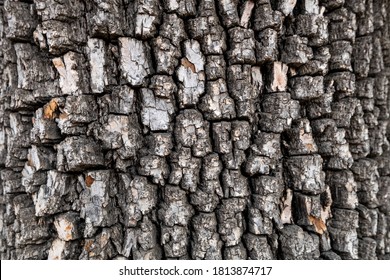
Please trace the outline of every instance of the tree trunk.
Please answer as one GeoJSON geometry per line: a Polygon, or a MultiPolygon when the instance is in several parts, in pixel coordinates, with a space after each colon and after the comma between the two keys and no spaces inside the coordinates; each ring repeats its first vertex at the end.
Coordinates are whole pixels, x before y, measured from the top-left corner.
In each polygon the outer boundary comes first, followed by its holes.
{"type": "Polygon", "coordinates": [[[1,259],[390,259],[390,148],[389,141],[390,0],[112,0],[0,0],[1,84],[0,109],[0,168],[1,172],[0,245],[1,259]]]}

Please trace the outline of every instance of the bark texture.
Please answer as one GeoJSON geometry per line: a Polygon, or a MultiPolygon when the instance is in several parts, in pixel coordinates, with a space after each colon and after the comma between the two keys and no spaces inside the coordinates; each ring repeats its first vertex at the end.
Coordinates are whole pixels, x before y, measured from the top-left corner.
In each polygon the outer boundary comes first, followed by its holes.
{"type": "Polygon", "coordinates": [[[390,0],[151,0],[0,0],[0,259],[390,259],[390,147],[389,142],[390,0]]]}

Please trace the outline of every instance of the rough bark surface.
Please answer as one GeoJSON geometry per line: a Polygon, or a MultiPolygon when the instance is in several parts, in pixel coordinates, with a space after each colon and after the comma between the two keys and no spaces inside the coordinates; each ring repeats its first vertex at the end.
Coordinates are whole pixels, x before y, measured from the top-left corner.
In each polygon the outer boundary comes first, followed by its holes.
{"type": "Polygon", "coordinates": [[[389,122],[390,36],[390,0],[114,0],[4,0],[0,5],[0,259],[390,259],[390,129],[389,122]]]}

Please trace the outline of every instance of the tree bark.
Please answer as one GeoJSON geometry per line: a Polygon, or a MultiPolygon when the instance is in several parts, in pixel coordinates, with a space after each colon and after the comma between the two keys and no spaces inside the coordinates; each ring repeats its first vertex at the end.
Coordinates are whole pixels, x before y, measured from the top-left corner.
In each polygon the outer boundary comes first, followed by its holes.
{"type": "Polygon", "coordinates": [[[390,259],[390,146],[389,142],[390,0],[121,0],[6,0],[0,2],[0,87],[0,253],[1,259],[390,259]]]}

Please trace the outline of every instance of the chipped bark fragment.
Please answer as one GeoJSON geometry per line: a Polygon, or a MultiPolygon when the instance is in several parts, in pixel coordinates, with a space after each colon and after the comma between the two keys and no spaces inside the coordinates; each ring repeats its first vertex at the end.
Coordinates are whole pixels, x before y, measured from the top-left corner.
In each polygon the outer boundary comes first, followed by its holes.
{"type": "MultiPolygon", "coordinates": [[[[300,2],[302,10],[306,14],[318,14],[320,11],[320,3],[319,3],[320,1],[322,5],[324,1],[314,0],[304,0],[300,2]]],[[[344,0],[332,0],[326,2],[337,2],[341,1],[344,2],[344,0]]]]}
{"type": "Polygon", "coordinates": [[[109,114],[106,120],[101,124],[100,128],[95,131],[96,138],[101,141],[101,148],[106,149],[116,149],[119,155],[122,159],[127,159],[134,158],[141,144],[141,135],[139,126],[135,119],[131,117],[124,115],[119,115],[109,114]]]}
{"type": "Polygon", "coordinates": [[[313,53],[312,49],[308,45],[308,39],[306,38],[295,35],[286,38],[284,48],[281,55],[281,61],[285,63],[290,66],[299,66],[306,63],[313,58],[313,53]]]}
{"type": "Polygon", "coordinates": [[[224,196],[225,198],[234,197],[245,197],[249,196],[249,191],[248,180],[237,170],[224,170],[222,173],[222,185],[224,192],[224,196]]]}
{"type": "Polygon", "coordinates": [[[66,260],[78,258],[78,257],[80,253],[80,246],[78,242],[67,242],[63,240],[59,239],[55,239],[52,243],[49,251],[47,259],[50,260],[66,260]]]}
{"type": "Polygon", "coordinates": [[[123,218],[123,222],[125,226],[130,227],[136,227],[138,222],[142,220],[142,217],[150,213],[157,203],[157,186],[149,183],[145,177],[136,176],[134,179],[130,180],[129,176],[125,175],[122,175],[119,180],[119,188],[123,188],[122,191],[127,190],[125,198],[118,197],[118,202],[122,208],[123,218]]]}
{"type": "Polygon", "coordinates": [[[212,0],[201,0],[199,6],[199,16],[194,19],[190,19],[188,23],[189,25],[189,32],[193,38],[201,42],[202,50],[205,55],[212,55],[223,54],[227,47],[226,42],[226,32],[221,25],[219,21],[219,18],[216,12],[216,1],[212,0]]]}
{"type": "Polygon", "coordinates": [[[80,255],[79,259],[96,260],[109,259],[113,259],[117,254],[117,250],[120,249],[116,241],[122,239],[121,229],[117,227],[112,228],[104,228],[101,233],[92,238],[85,239],[82,251],[80,255]]]}
{"type": "Polygon", "coordinates": [[[283,228],[281,232],[281,236],[279,237],[279,241],[281,245],[281,249],[284,259],[302,259],[300,260],[309,259],[314,259],[318,258],[320,254],[319,249],[319,240],[317,236],[311,235],[304,231],[297,225],[288,225],[283,228]]]}
{"type": "Polygon", "coordinates": [[[285,194],[282,198],[282,209],[280,219],[282,224],[291,224],[293,223],[292,216],[292,211],[291,206],[292,204],[293,192],[291,189],[287,189],[287,190],[285,194]]]}
{"type": "Polygon", "coordinates": [[[317,76],[313,77],[309,76],[303,76],[301,77],[295,77],[291,79],[290,78],[291,98],[299,100],[308,100],[318,98],[322,96],[324,92],[323,80],[323,76],[317,76]]]}
{"type": "Polygon", "coordinates": [[[225,80],[219,79],[215,81],[211,81],[206,84],[206,95],[200,100],[199,109],[204,112],[206,120],[213,120],[213,121],[225,119],[231,119],[236,117],[234,100],[229,96],[227,86],[225,80]]]}
{"type": "Polygon", "coordinates": [[[167,133],[154,133],[150,136],[150,140],[148,141],[151,154],[155,154],[155,155],[163,157],[164,156],[168,156],[171,152],[173,147],[172,136],[171,134],[167,133]]]}
{"type": "Polygon", "coordinates": [[[278,47],[276,43],[277,42],[278,34],[275,30],[271,28],[267,28],[259,33],[258,37],[256,40],[256,58],[258,63],[263,63],[271,61],[276,61],[278,57],[279,52],[278,47]]]}
{"type": "Polygon", "coordinates": [[[189,204],[186,196],[186,192],[180,188],[176,186],[171,186],[167,185],[164,189],[163,193],[163,197],[164,201],[159,210],[158,213],[159,216],[167,227],[182,226],[188,225],[191,218],[194,213],[193,207],[189,204]]]}
{"type": "Polygon", "coordinates": [[[321,205],[320,196],[308,196],[294,191],[292,205],[292,210],[294,222],[298,225],[302,226],[306,226],[310,230],[322,234],[326,231],[326,226],[325,224],[326,220],[322,220],[321,213],[321,205]]]}
{"type": "Polygon", "coordinates": [[[149,218],[145,217],[144,218],[141,223],[139,228],[130,228],[126,229],[123,240],[123,245],[121,249],[121,254],[129,259],[132,254],[132,259],[137,260],[154,260],[161,259],[162,251],[157,238],[157,228],[149,218]]]}
{"type": "Polygon", "coordinates": [[[80,218],[77,212],[68,212],[67,213],[61,214],[57,216],[56,217],[54,223],[57,233],[59,238],[64,241],[68,241],[77,239],[81,237],[80,226],[80,218]]]}
{"type": "Polygon", "coordinates": [[[192,242],[191,240],[191,245],[194,249],[192,253],[192,259],[200,259],[217,260],[222,259],[222,255],[221,251],[222,247],[222,242],[217,231],[217,221],[216,217],[214,213],[200,213],[192,219],[192,221],[195,231],[194,238],[192,242]]]}
{"type": "Polygon", "coordinates": [[[228,69],[227,75],[229,88],[228,88],[230,96],[235,100],[236,110],[237,117],[243,117],[248,119],[252,121],[254,119],[255,107],[254,100],[261,94],[263,85],[262,75],[259,67],[252,67],[249,65],[231,65],[228,69]]]}
{"type": "Polygon", "coordinates": [[[122,37],[119,38],[120,56],[120,68],[122,76],[126,82],[133,86],[140,86],[145,84],[145,80],[153,71],[151,62],[151,58],[150,49],[147,43],[132,38],[122,37]]]}
{"type": "Polygon", "coordinates": [[[322,170],[322,165],[323,159],[318,155],[314,155],[312,156],[299,156],[291,157],[285,160],[285,165],[287,173],[289,180],[287,184],[292,187],[293,190],[300,191],[313,195],[322,193],[325,189],[325,174],[322,170]]]}
{"type": "Polygon", "coordinates": [[[243,198],[230,198],[222,201],[221,208],[217,210],[217,218],[220,226],[218,231],[220,235],[226,246],[233,246],[239,244],[242,236],[245,220],[244,220],[242,211],[244,210],[246,203],[243,198]]]}
{"type": "Polygon", "coordinates": [[[174,112],[174,106],[171,100],[163,98],[156,97],[153,91],[148,89],[141,89],[142,109],[141,116],[142,124],[150,128],[151,131],[161,131],[168,130],[170,126],[171,116],[174,112]]]}
{"type": "Polygon", "coordinates": [[[164,0],[165,6],[166,4],[166,9],[170,12],[175,12],[179,15],[184,17],[189,16],[194,16],[196,12],[196,1],[194,0],[164,0]]]}
{"type": "Polygon", "coordinates": [[[337,42],[332,42],[330,49],[331,59],[330,57],[329,64],[330,62],[329,69],[331,70],[348,71],[352,71],[351,61],[352,57],[352,47],[350,42],[346,41],[335,41],[337,42]]]}
{"type": "Polygon", "coordinates": [[[315,228],[315,231],[320,234],[323,234],[326,230],[327,229],[325,224],[323,220],[320,218],[315,217],[311,216],[309,216],[309,219],[313,224],[315,228]]]}
{"type": "Polygon", "coordinates": [[[47,179],[46,184],[41,186],[34,201],[35,207],[35,212],[37,216],[43,216],[56,213],[70,210],[73,206],[67,202],[75,198],[76,194],[74,188],[74,183],[69,175],[51,170],[47,174],[47,179]]]}
{"type": "Polygon", "coordinates": [[[27,43],[16,43],[14,46],[16,57],[16,62],[17,76],[13,78],[17,80],[17,87],[22,89],[31,90],[37,90],[41,87],[45,87],[49,82],[50,78],[54,78],[54,72],[48,60],[44,58],[38,53],[37,48],[27,43]]]}
{"type": "Polygon", "coordinates": [[[261,130],[268,132],[280,133],[284,130],[290,127],[291,123],[295,119],[299,116],[299,110],[300,106],[298,101],[292,100],[289,93],[284,92],[270,94],[264,97],[261,105],[262,111],[260,114],[260,118],[263,120],[259,124],[261,130]]]}
{"type": "Polygon", "coordinates": [[[81,194],[81,200],[83,203],[81,210],[81,218],[85,219],[84,237],[91,237],[96,231],[96,227],[102,226],[103,227],[109,227],[116,223],[118,216],[118,211],[115,206],[114,196],[117,190],[114,183],[116,183],[113,172],[109,170],[101,170],[99,171],[89,171],[84,175],[94,178],[93,182],[89,187],[85,186],[84,187],[81,194]]]}
{"type": "Polygon", "coordinates": [[[347,210],[334,208],[333,213],[333,217],[330,224],[328,228],[330,236],[334,250],[338,251],[340,255],[343,259],[358,259],[358,241],[356,229],[358,226],[358,212],[351,210],[347,210]]]}
{"type": "Polygon", "coordinates": [[[307,119],[299,119],[293,123],[291,128],[286,130],[286,139],[285,145],[288,151],[288,155],[299,155],[317,153],[318,149],[313,137],[311,128],[310,123],[307,119]]]}
{"type": "Polygon", "coordinates": [[[152,41],[152,45],[154,56],[157,62],[156,73],[161,74],[167,74],[172,75],[174,72],[176,67],[179,63],[178,61],[181,55],[181,53],[178,48],[171,44],[170,40],[159,36],[152,41]]]}
{"type": "Polygon", "coordinates": [[[165,179],[168,179],[169,173],[169,171],[167,163],[165,159],[165,158],[157,156],[145,156],[141,158],[139,163],[138,172],[140,175],[147,176],[151,177],[153,183],[163,185],[165,185],[165,179]]]}
{"type": "Polygon", "coordinates": [[[255,5],[254,16],[254,23],[253,27],[254,31],[261,31],[267,28],[271,28],[277,30],[278,32],[281,28],[283,20],[283,16],[281,12],[279,11],[275,11],[273,10],[269,1],[256,1],[255,5]]]}
{"type": "Polygon", "coordinates": [[[209,126],[208,122],[204,121],[202,115],[197,111],[193,109],[186,109],[176,117],[176,124],[174,132],[176,138],[177,143],[185,147],[191,148],[194,156],[204,156],[211,151],[211,145],[209,136],[208,132],[209,126]]]}
{"type": "Polygon", "coordinates": [[[86,175],[85,183],[87,187],[91,187],[92,183],[93,185],[94,179],[92,176],[88,175],[87,177],[86,175]]]}
{"type": "Polygon", "coordinates": [[[35,113],[34,121],[32,130],[31,131],[31,141],[35,143],[44,143],[57,142],[61,141],[60,129],[59,129],[54,120],[52,120],[44,118],[43,110],[44,109],[40,108],[35,113]]]}
{"type": "Polygon", "coordinates": [[[56,101],[55,100],[51,100],[50,102],[46,104],[43,108],[43,117],[44,119],[48,119],[52,120],[58,117],[58,105],[56,101]]]}
{"type": "Polygon", "coordinates": [[[194,64],[190,62],[187,58],[182,58],[181,61],[181,65],[185,67],[185,68],[189,68],[193,73],[196,73],[196,69],[194,64]]]}
{"type": "Polygon", "coordinates": [[[244,236],[244,238],[245,244],[249,251],[249,259],[254,260],[269,260],[274,259],[274,257],[270,247],[267,241],[267,238],[262,236],[257,236],[249,233],[244,236]]]}
{"type": "Polygon", "coordinates": [[[370,63],[373,52],[372,36],[365,36],[363,37],[359,37],[357,38],[353,47],[353,62],[354,72],[360,77],[367,77],[370,69],[370,63]]]}
{"type": "Polygon", "coordinates": [[[357,185],[354,179],[352,171],[348,171],[342,170],[344,171],[326,171],[326,182],[329,186],[332,194],[333,206],[336,207],[348,209],[354,209],[358,204],[358,200],[356,192],[357,190],[357,185]]]}
{"type": "Polygon", "coordinates": [[[246,260],[247,258],[247,251],[245,248],[243,243],[241,241],[238,245],[234,246],[225,247],[224,250],[223,255],[225,260],[246,260]]]}
{"type": "Polygon", "coordinates": [[[6,1],[4,7],[4,15],[6,18],[8,25],[5,31],[7,38],[18,40],[29,40],[36,25],[37,25],[37,21],[34,12],[34,6],[28,3],[8,1],[6,1]]]}
{"type": "Polygon", "coordinates": [[[281,62],[273,62],[269,67],[269,72],[270,72],[269,76],[268,76],[270,80],[269,80],[267,85],[266,86],[267,91],[270,92],[281,92],[286,91],[287,85],[287,78],[288,66],[284,64],[281,62]]]}
{"type": "Polygon", "coordinates": [[[252,13],[254,6],[255,6],[254,1],[250,0],[249,0],[245,2],[245,6],[244,6],[242,14],[240,20],[240,26],[245,27],[243,28],[248,28],[248,26],[252,13]]]}
{"type": "Polygon", "coordinates": [[[238,25],[239,21],[239,18],[237,9],[238,1],[236,0],[217,0],[219,8],[220,16],[222,19],[223,24],[228,28],[238,25]]]}
{"type": "Polygon", "coordinates": [[[104,71],[104,41],[97,39],[88,39],[88,46],[90,50],[89,56],[90,60],[91,74],[91,88],[92,92],[99,92],[97,93],[103,92],[105,83],[107,83],[104,71]]]}
{"type": "MultiPolygon", "coordinates": [[[[97,105],[94,97],[90,95],[89,96],[83,95],[78,96],[68,96],[65,101],[65,105],[61,104],[60,113],[56,120],[57,125],[60,129],[62,134],[75,135],[85,133],[86,130],[84,126],[96,120],[97,120],[97,105]]],[[[63,103],[61,99],[59,102],[63,103]]]]}
{"type": "Polygon", "coordinates": [[[74,137],[68,137],[58,145],[57,162],[57,166],[58,170],[67,171],[80,171],[86,168],[90,168],[97,167],[103,165],[103,157],[100,146],[98,146],[96,142],[89,138],[72,136],[74,137]],[[75,149],[77,146],[77,150],[75,149]]]}
{"type": "Polygon", "coordinates": [[[104,40],[92,38],[89,38],[87,43],[88,49],[88,54],[90,69],[90,75],[91,79],[90,86],[92,93],[103,93],[107,86],[118,84],[117,83],[116,77],[117,75],[117,66],[115,61],[113,61],[113,46],[105,43],[104,40]]]}
{"type": "Polygon", "coordinates": [[[171,14],[172,13],[166,14],[164,12],[162,26],[161,24],[159,35],[163,38],[165,38],[169,40],[171,44],[177,48],[179,48],[178,50],[180,53],[180,44],[183,40],[188,39],[184,25],[184,21],[175,13],[171,14]],[[172,30],[176,30],[173,33],[172,30]]]}
{"type": "Polygon", "coordinates": [[[88,24],[91,28],[91,35],[95,37],[101,37],[106,38],[122,36],[125,33],[129,32],[126,27],[126,20],[124,16],[124,12],[125,10],[122,4],[118,1],[98,0],[94,0],[91,11],[87,18],[88,24]]]}
{"type": "Polygon", "coordinates": [[[355,38],[355,33],[357,28],[356,19],[356,15],[348,9],[344,8],[341,8],[331,12],[328,16],[330,21],[329,26],[329,40],[332,42],[340,40],[348,40],[353,42],[355,38]]]}
{"type": "Polygon", "coordinates": [[[185,41],[185,57],[181,60],[181,64],[176,73],[180,82],[178,90],[178,100],[181,108],[184,108],[190,105],[194,105],[198,103],[199,97],[204,93],[205,85],[205,79],[204,68],[205,60],[203,55],[200,49],[200,46],[198,42],[194,40],[189,41],[185,41]]]}
{"type": "Polygon", "coordinates": [[[151,38],[156,34],[157,30],[157,26],[160,22],[161,8],[159,1],[155,0],[149,1],[151,0],[137,0],[134,7],[136,15],[135,18],[135,35],[143,39],[147,39],[151,38]]]}
{"type": "Polygon", "coordinates": [[[113,88],[112,93],[105,95],[100,98],[98,98],[98,102],[99,108],[102,111],[106,114],[110,113],[117,114],[129,114],[135,112],[135,103],[136,99],[134,90],[129,87],[125,85],[121,85],[123,86],[118,86],[113,88]]]}
{"type": "Polygon", "coordinates": [[[192,157],[190,148],[182,148],[176,153],[172,153],[171,157],[172,167],[172,171],[169,178],[169,183],[172,184],[179,185],[180,183],[181,188],[187,191],[191,192],[195,192],[197,187],[199,183],[199,173],[201,165],[201,159],[194,157],[192,157]]]}
{"type": "Polygon", "coordinates": [[[84,77],[88,77],[85,67],[86,65],[85,60],[83,56],[77,53],[73,52],[67,52],[63,57],[59,57],[52,59],[53,64],[57,71],[59,75],[59,85],[63,94],[66,95],[80,95],[89,91],[89,87],[84,77]]]}
{"type": "Polygon", "coordinates": [[[45,36],[49,52],[54,55],[60,55],[69,51],[80,51],[80,45],[86,44],[87,40],[87,31],[86,29],[87,25],[86,21],[84,17],[80,17],[75,19],[70,20],[62,21],[55,19],[42,22],[42,30],[43,36],[45,36]]]}
{"type": "Polygon", "coordinates": [[[295,6],[297,2],[297,0],[279,0],[278,3],[278,9],[286,16],[290,15],[292,13],[295,6]]]}
{"type": "Polygon", "coordinates": [[[229,30],[229,35],[231,48],[228,52],[229,60],[231,64],[250,64],[252,65],[256,63],[255,49],[255,45],[254,32],[250,29],[244,29],[240,27],[236,27],[229,30]]]}

